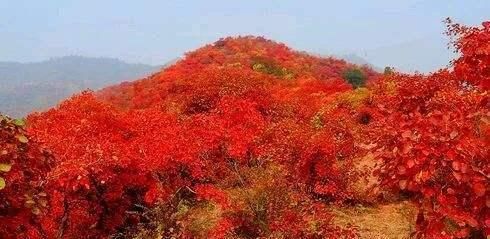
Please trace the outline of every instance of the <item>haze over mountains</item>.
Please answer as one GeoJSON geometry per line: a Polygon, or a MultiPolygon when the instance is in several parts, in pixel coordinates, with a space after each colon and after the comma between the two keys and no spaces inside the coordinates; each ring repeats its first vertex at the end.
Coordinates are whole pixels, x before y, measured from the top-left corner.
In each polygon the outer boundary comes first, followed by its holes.
{"type": "Polygon", "coordinates": [[[0,112],[16,117],[21,117],[32,111],[43,110],[55,105],[61,100],[66,98],[75,93],[87,89],[96,90],[108,85],[119,83],[123,81],[128,81],[140,78],[153,72],[159,70],[160,66],[155,66],[143,64],[131,64],[117,59],[109,58],[97,58],[77,56],[65,56],[67,57],[54,58],[46,61],[29,63],[0,62],[0,112]]]}
{"type": "Polygon", "coordinates": [[[375,65],[370,62],[364,58],[359,56],[359,55],[352,53],[348,54],[335,56],[335,54],[333,57],[342,59],[350,63],[358,65],[365,65],[371,68],[376,71],[381,72],[383,71],[383,68],[377,65],[375,65]]]}

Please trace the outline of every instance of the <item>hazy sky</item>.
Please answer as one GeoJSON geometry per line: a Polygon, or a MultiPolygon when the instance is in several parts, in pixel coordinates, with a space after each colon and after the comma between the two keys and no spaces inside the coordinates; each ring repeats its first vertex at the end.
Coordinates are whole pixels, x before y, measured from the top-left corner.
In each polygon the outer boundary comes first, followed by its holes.
{"type": "Polygon", "coordinates": [[[44,60],[52,57],[68,55],[98,56],[119,58],[126,61],[153,64],[162,64],[206,43],[210,43],[223,36],[246,35],[261,35],[287,44],[293,48],[323,54],[343,54],[354,53],[381,67],[389,65],[405,70],[429,71],[445,65],[451,54],[446,48],[447,39],[442,35],[443,27],[442,20],[448,16],[462,23],[475,25],[490,19],[490,0],[358,0],[324,1],[252,0],[241,1],[185,0],[126,0],[30,0],[0,0],[0,61],[15,61],[26,62],[44,60]]]}

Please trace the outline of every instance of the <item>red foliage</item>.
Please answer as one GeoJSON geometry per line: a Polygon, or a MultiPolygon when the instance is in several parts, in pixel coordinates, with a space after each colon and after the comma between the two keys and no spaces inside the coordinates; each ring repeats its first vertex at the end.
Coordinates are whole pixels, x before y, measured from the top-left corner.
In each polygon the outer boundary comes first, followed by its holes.
{"type": "Polygon", "coordinates": [[[29,117],[29,132],[52,149],[59,161],[49,175],[49,194],[57,197],[51,204],[52,215],[42,221],[48,236],[63,235],[70,237],[76,235],[93,236],[109,235],[142,219],[126,212],[136,210],[135,205],[149,206],[167,197],[182,187],[192,187],[201,199],[214,201],[225,208],[230,206],[225,196],[213,184],[234,173],[233,165],[266,164],[272,159],[291,168],[291,177],[303,179],[305,171],[300,169],[304,163],[314,159],[315,175],[303,182],[307,188],[314,188],[314,195],[342,201],[346,185],[342,169],[336,166],[336,152],[341,149],[334,147],[336,151],[320,153],[316,145],[328,142],[332,131],[312,128],[308,122],[325,103],[334,99],[331,95],[352,88],[338,78],[343,70],[350,66],[344,62],[332,59],[321,59],[291,51],[285,46],[262,39],[247,38],[227,39],[189,54],[185,60],[147,79],[103,91],[97,95],[110,104],[101,102],[89,92],[73,97],[55,109],[29,117]],[[320,181],[323,188],[334,187],[335,191],[319,189],[320,181]],[[306,69],[322,69],[320,74],[306,69]],[[85,230],[88,225],[94,226],[94,230],[85,230]],[[316,133],[323,136],[313,137],[316,133]],[[289,131],[296,128],[298,132],[289,131]]]}
{"type": "Polygon", "coordinates": [[[467,28],[452,24],[449,32],[460,37],[455,46],[463,55],[455,61],[454,71],[443,70],[430,76],[389,74],[383,78],[369,69],[361,68],[370,80],[369,89],[354,89],[341,79],[343,71],[354,66],[340,60],[319,58],[292,51],[285,46],[262,38],[245,37],[224,39],[190,53],[176,64],[145,79],[108,88],[96,93],[86,92],[75,96],[50,111],[29,116],[29,144],[15,141],[15,135],[23,130],[2,120],[1,143],[15,148],[14,167],[22,162],[27,164],[7,173],[7,182],[18,182],[17,190],[11,187],[0,192],[0,198],[16,212],[0,218],[28,225],[20,234],[14,223],[3,223],[0,229],[3,235],[26,235],[30,238],[103,238],[131,231],[141,225],[149,225],[148,211],[167,204],[166,220],[173,230],[164,233],[171,235],[223,238],[228,236],[306,238],[357,238],[354,228],[337,228],[332,225],[326,202],[342,203],[359,202],[364,198],[351,186],[364,178],[366,173],[356,169],[357,160],[369,154],[381,160],[381,166],[377,172],[383,187],[408,196],[419,204],[420,210],[417,222],[418,235],[431,238],[462,237],[478,231],[488,234],[490,218],[488,207],[489,143],[488,56],[488,23],[483,28],[467,28]],[[46,211],[36,216],[24,208],[18,195],[36,189],[36,200],[46,192],[46,211]],[[52,158],[37,142],[50,149],[57,161],[52,168],[40,163],[52,158]],[[28,175],[14,173],[35,170],[28,175]]]}
{"type": "Polygon", "coordinates": [[[31,142],[31,138],[27,136],[23,128],[24,122],[20,120],[14,120],[0,115],[0,226],[0,235],[5,238],[36,238],[41,237],[44,233],[40,226],[39,220],[48,213],[46,209],[47,205],[47,194],[45,190],[46,176],[54,162],[53,157],[49,151],[35,142],[31,142]]]}
{"type": "MultiPolygon", "coordinates": [[[[208,82],[212,80],[226,81],[235,79],[226,75],[230,71],[238,72],[245,75],[237,79],[247,82],[242,86],[251,87],[256,84],[255,79],[260,79],[259,82],[273,83],[272,77],[284,83],[290,82],[294,79],[305,78],[312,78],[323,81],[330,82],[334,79],[341,79],[343,72],[354,66],[343,61],[331,58],[320,58],[293,51],[284,45],[259,37],[246,37],[230,38],[221,39],[212,45],[208,45],[187,54],[185,58],[168,68],[145,79],[107,88],[98,93],[98,97],[118,107],[125,109],[144,108],[162,103],[170,95],[184,95],[192,89],[188,84],[192,84],[201,88],[208,82]],[[205,73],[205,78],[201,72],[209,69],[215,69],[214,73],[205,73]],[[252,72],[261,72],[260,76],[254,76],[251,80],[249,76],[252,72]],[[271,77],[264,76],[265,74],[271,77]]],[[[337,88],[351,89],[349,85],[342,81],[335,81],[328,85],[337,88]]],[[[379,75],[372,70],[364,67],[363,71],[370,79],[379,75]]],[[[329,89],[329,92],[334,92],[334,89],[329,89]]]]}
{"type": "Polygon", "coordinates": [[[453,37],[453,45],[457,53],[458,51],[462,56],[454,61],[454,71],[457,77],[471,84],[479,86],[484,90],[488,90],[490,87],[490,21],[483,22],[481,27],[469,27],[454,23],[449,18],[445,20],[447,28],[446,34],[453,37]]]}
{"type": "Polygon", "coordinates": [[[488,229],[490,216],[487,205],[490,199],[487,194],[489,169],[488,134],[489,101],[487,92],[473,89],[468,91],[459,85],[455,77],[447,72],[441,72],[427,77],[395,75],[385,80],[397,83],[397,92],[390,94],[377,94],[375,100],[379,112],[385,116],[383,120],[379,120],[374,129],[377,133],[378,154],[383,161],[380,173],[383,184],[398,191],[415,193],[414,197],[420,206],[418,229],[420,233],[431,238],[467,237],[471,230],[488,229]]]}

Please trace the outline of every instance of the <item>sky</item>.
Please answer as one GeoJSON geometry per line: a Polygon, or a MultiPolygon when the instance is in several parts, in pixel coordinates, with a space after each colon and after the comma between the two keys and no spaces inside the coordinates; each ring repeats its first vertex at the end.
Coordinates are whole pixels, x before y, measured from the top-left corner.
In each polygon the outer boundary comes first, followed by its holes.
{"type": "Polygon", "coordinates": [[[447,48],[447,38],[443,35],[444,27],[442,20],[449,16],[457,22],[472,25],[479,25],[486,20],[490,20],[490,0],[360,0],[324,1],[260,0],[234,1],[226,0],[140,0],[136,1],[122,0],[30,0],[0,0],[0,61],[32,62],[69,55],[118,58],[127,62],[161,65],[205,44],[213,42],[224,36],[257,35],[285,43],[293,49],[327,55],[356,54],[378,67],[391,66],[403,71],[429,72],[445,66],[454,55],[447,48]]]}

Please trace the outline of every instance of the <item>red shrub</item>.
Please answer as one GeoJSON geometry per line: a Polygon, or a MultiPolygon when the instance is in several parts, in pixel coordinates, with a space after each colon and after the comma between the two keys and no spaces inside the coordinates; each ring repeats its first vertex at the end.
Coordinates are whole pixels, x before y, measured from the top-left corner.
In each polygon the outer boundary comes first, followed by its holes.
{"type": "Polygon", "coordinates": [[[461,53],[462,56],[453,62],[455,74],[462,80],[474,85],[479,86],[484,90],[488,90],[490,87],[490,21],[484,22],[482,23],[482,27],[472,27],[464,26],[453,22],[448,17],[445,21],[447,28],[446,34],[453,38],[453,44],[455,51],[461,53]]]}
{"type": "Polygon", "coordinates": [[[0,115],[0,236],[7,238],[40,238],[44,233],[40,227],[39,218],[48,214],[48,195],[46,192],[46,176],[54,162],[51,153],[28,136],[23,128],[25,122],[21,120],[14,120],[4,116],[0,115]]]}
{"type": "Polygon", "coordinates": [[[448,72],[442,72],[428,77],[417,76],[415,77],[399,76],[387,80],[397,83],[396,93],[377,96],[375,100],[379,109],[385,116],[384,120],[378,122],[377,129],[378,137],[377,141],[379,157],[384,160],[380,172],[382,183],[398,191],[415,193],[414,197],[420,205],[418,224],[418,231],[432,238],[451,237],[449,236],[466,237],[472,229],[476,230],[481,229],[488,230],[490,215],[487,209],[488,195],[488,175],[490,168],[488,150],[488,133],[480,129],[488,127],[488,117],[490,116],[487,93],[483,91],[462,89],[448,72]]]}

